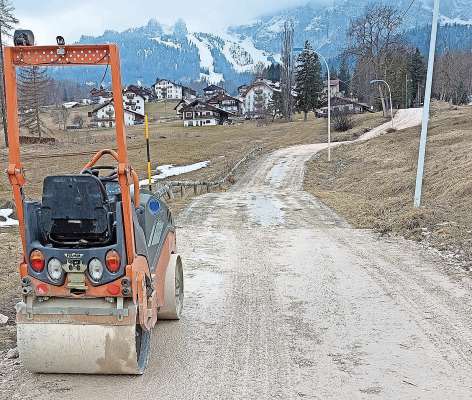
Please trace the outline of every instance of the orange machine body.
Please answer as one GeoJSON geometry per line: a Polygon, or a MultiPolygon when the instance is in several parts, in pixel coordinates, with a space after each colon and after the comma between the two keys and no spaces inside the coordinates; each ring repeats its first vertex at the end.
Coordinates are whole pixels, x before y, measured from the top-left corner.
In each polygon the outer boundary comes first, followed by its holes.
{"type": "MultiPolygon", "coordinates": [[[[11,184],[16,208],[23,251],[23,259],[20,264],[20,274],[22,278],[27,277],[24,207],[24,186],[26,182],[20,151],[18,109],[16,68],[34,66],[61,66],[108,65],[111,69],[113,98],[115,110],[117,151],[107,149],[98,152],[84,168],[89,168],[96,164],[104,155],[111,155],[117,162],[118,179],[122,196],[122,206],[127,263],[126,276],[131,280],[133,299],[138,306],[140,317],[140,323],[146,331],[153,327],[157,319],[157,309],[163,303],[165,274],[170,255],[176,251],[175,235],[170,232],[165,242],[158,264],[155,269],[157,286],[149,298],[146,294],[146,289],[143,284],[145,275],[151,276],[150,269],[145,258],[136,255],[132,208],[133,204],[131,197],[130,186],[139,187],[139,181],[136,173],[129,164],[126,139],[119,54],[117,46],[113,44],[101,45],[31,46],[5,47],[4,54],[5,89],[6,96],[9,150],[7,173],[11,184]]],[[[31,278],[37,296],[74,297],[65,286],[60,287],[49,285],[31,278]]],[[[116,281],[99,287],[88,285],[89,289],[81,297],[116,297],[122,295],[115,292],[116,281]]],[[[134,204],[139,207],[139,190],[134,190],[134,204]]]]}

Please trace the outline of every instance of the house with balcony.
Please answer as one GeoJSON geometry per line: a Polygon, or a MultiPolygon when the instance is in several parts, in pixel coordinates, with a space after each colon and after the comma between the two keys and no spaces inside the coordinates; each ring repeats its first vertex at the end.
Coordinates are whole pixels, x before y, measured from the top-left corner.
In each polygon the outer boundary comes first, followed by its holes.
{"type": "Polygon", "coordinates": [[[220,93],[207,101],[208,104],[236,115],[242,115],[242,101],[239,99],[231,96],[225,93],[220,93]]]}
{"type": "Polygon", "coordinates": [[[184,127],[193,127],[212,126],[228,124],[232,123],[233,119],[237,118],[236,114],[224,110],[209,104],[201,100],[196,100],[182,107],[181,110],[184,127]]]}
{"type": "Polygon", "coordinates": [[[165,79],[160,79],[153,85],[153,89],[155,96],[158,100],[173,100],[192,99],[196,98],[196,91],[188,87],[181,85],[169,80],[165,79]]]}
{"type": "Polygon", "coordinates": [[[207,98],[207,100],[219,94],[226,94],[226,93],[225,89],[216,85],[212,84],[203,89],[203,93],[206,100],[207,98]]]}
{"type": "Polygon", "coordinates": [[[123,91],[123,104],[125,109],[134,112],[143,116],[145,115],[145,98],[140,94],[138,90],[129,87],[123,91]]]}
{"type": "MultiPolygon", "coordinates": [[[[88,113],[90,120],[89,126],[93,128],[113,128],[116,126],[115,113],[115,108],[112,100],[108,102],[97,106],[95,109],[88,113]]],[[[132,126],[144,123],[144,115],[131,110],[124,108],[124,120],[125,126],[132,126]]]]}
{"type": "Polygon", "coordinates": [[[93,88],[90,92],[90,99],[93,104],[103,104],[108,102],[112,99],[113,95],[111,91],[104,89],[102,85],[100,88],[93,88]]]}

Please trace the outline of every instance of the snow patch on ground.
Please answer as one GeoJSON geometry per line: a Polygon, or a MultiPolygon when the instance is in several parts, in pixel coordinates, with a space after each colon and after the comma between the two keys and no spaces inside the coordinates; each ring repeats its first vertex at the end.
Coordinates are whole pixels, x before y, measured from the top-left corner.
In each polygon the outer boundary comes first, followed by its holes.
{"type": "Polygon", "coordinates": [[[170,41],[166,41],[161,39],[162,38],[157,37],[155,38],[151,39],[165,46],[174,48],[179,49],[181,48],[181,44],[170,41]]]}
{"type": "Polygon", "coordinates": [[[17,226],[19,224],[17,220],[10,218],[13,213],[13,209],[0,209],[0,227],[4,227],[17,226]],[[3,218],[4,219],[6,220],[4,222],[3,218]]]}
{"type": "MultiPolygon", "coordinates": [[[[210,165],[210,161],[199,162],[194,164],[181,166],[175,166],[170,164],[166,165],[159,166],[157,169],[158,174],[152,176],[152,183],[169,177],[176,176],[184,174],[205,168],[206,168],[210,165]]],[[[149,183],[148,179],[140,180],[140,186],[144,186],[149,183]]]]}
{"type": "Polygon", "coordinates": [[[192,43],[197,47],[199,51],[200,61],[200,67],[204,70],[209,72],[201,73],[201,77],[206,79],[213,84],[217,84],[224,81],[224,77],[223,74],[215,72],[214,63],[214,59],[210,49],[211,45],[205,40],[201,40],[197,38],[194,34],[187,35],[188,40],[192,43]]]}
{"type": "Polygon", "coordinates": [[[252,39],[248,37],[243,40],[229,34],[220,35],[225,41],[225,45],[222,52],[225,57],[231,64],[237,73],[252,72],[257,64],[261,63],[268,66],[272,63],[268,59],[273,55],[256,47],[252,39]]]}
{"type": "Polygon", "coordinates": [[[267,27],[267,31],[274,33],[279,33],[283,32],[284,28],[284,25],[286,21],[286,19],[285,19],[281,17],[278,18],[274,18],[271,22],[273,23],[267,27]]]}

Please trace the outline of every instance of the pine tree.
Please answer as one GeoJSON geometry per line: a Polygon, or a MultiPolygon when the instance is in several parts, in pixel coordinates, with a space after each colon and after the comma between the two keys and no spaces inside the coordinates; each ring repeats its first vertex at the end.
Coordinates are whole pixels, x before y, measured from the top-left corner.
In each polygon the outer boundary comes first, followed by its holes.
{"type": "Polygon", "coordinates": [[[266,98],[262,90],[257,90],[255,91],[254,104],[254,117],[258,119],[263,119],[266,117],[267,111],[267,105],[266,98]]]}
{"type": "Polygon", "coordinates": [[[340,90],[345,96],[349,97],[350,91],[350,86],[351,76],[347,62],[346,58],[344,56],[341,61],[340,69],[339,73],[340,85],[340,90]]]}
{"type": "Polygon", "coordinates": [[[0,72],[1,76],[0,83],[0,105],[1,109],[4,133],[5,143],[6,147],[8,147],[7,125],[6,114],[6,106],[5,93],[4,86],[5,82],[3,70],[3,37],[11,37],[11,32],[16,24],[20,21],[14,16],[14,8],[9,0],[0,0],[0,72]]]}
{"type": "Polygon", "coordinates": [[[275,90],[269,100],[267,107],[267,112],[272,118],[272,122],[274,121],[276,117],[282,113],[283,109],[283,105],[282,96],[280,91],[275,90]]]}
{"type": "Polygon", "coordinates": [[[29,67],[21,68],[18,75],[19,106],[20,112],[20,124],[28,130],[30,134],[40,137],[46,130],[45,126],[41,118],[41,107],[45,105],[47,99],[49,86],[49,80],[45,68],[34,67],[29,67]]]}
{"type": "Polygon", "coordinates": [[[297,94],[296,107],[299,112],[303,112],[305,121],[307,120],[308,112],[314,110],[319,107],[323,83],[321,76],[321,66],[318,57],[312,48],[309,42],[307,40],[304,50],[299,56],[297,61],[296,76],[296,83],[295,90],[297,94]]]}
{"type": "Polygon", "coordinates": [[[426,76],[427,70],[425,62],[418,48],[417,48],[410,61],[409,68],[408,68],[411,81],[411,85],[409,87],[408,95],[410,104],[414,104],[419,106],[421,102],[421,90],[425,83],[426,76]]]}
{"type": "Polygon", "coordinates": [[[266,69],[265,76],[266,78],[274,82],[279,82],[281,78],[281,65],[277,63],[273,63],[266,69]]]}

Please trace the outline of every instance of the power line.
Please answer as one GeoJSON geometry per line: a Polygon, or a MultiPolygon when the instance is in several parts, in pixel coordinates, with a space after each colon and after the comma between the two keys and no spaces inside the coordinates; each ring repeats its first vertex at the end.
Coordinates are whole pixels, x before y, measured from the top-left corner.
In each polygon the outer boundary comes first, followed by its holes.
{"type": "Polygon", "coordinates": [[[409,5],[405,12],[402,14],[401,19],[403,19],[408,13],[415,2],[417,0],[412,0],[409,5]]]}

